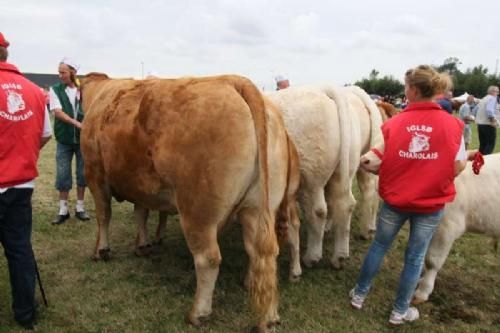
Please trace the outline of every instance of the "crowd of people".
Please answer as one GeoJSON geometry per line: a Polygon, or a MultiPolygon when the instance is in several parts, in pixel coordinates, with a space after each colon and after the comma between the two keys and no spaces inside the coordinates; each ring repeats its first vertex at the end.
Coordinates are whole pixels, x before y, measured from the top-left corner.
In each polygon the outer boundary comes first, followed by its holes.
{"type": "MultiPolygon", "coordinates": [[[[450,102],[451,80],[447,74],[437,73],[431,66],[419,66],[405,72],[405,94],[408,104],[401,114],[384,123],[382,130],[386,146],[373,149],[382,162],[376,171],[379,175],[379,192],[384,202],[380,210],[375,238],[364,260],[355,286],[350,293],[352,308],[362,309],[373,281],[394,239],[408,219],[410,226],[409,239],[397,294],[389,321],[394,326],[419,319],[419,310],[409,305],[418,282],[427,248],[443,214],[444,205],[453,200],[455,194],[454,179],[463,169],[468,158],[466,150],[470,146],[472,122],[477,122],[480,145],[479,150],[482,154],[491,154],[495,148],[499,89],[495,86],[490,87],[487,95],[476,104],[474,96],[469,96],[459,111],[459,119],[451,115],[450,102]],[[418,154],[400,154],[410,148],[416,134],[420,137],[419,143],[410,153],[426,151],[429,158],[417,158],[418,154]],[[415,178],[415,173],[428,176],[415,178]],[[426,133],[417,133],[422,127],[426,133]]],[[[60,82],[49,88],[48,99],[37,86],[25,78],[15,66],[7,62],[9,43],[0,32],[0,149],[2,156],[0,163],[0,238],[8,263],[13,302],[12,307],[16,322],[26,329],[34,329],[37,304],[35,298],[36,263],[31,245],[32,219],[31,197],[34,189],[34,179],[38,176],[37,163],[39,152],[53,135],[48,111],[54,114],[54,134],[56,141],[56,174],[55,187],[59,194],[59,210],[52,224],[57,225],[65,223],[71,216],[68,201],[69,193],[73,186],[72,161],[76,159],[76,180],[77,198],[74,216],[81,221],[88,221],[90,217],[84,207],[85,186],[84,163],[80,148],[80,131],[84,117],[77,73],[80,66],[71,58],[63,58],[58,65],[60,82]]],[[[291,83],[284,76],[276,76],[276,90],[287,89],[291,83]]]]}

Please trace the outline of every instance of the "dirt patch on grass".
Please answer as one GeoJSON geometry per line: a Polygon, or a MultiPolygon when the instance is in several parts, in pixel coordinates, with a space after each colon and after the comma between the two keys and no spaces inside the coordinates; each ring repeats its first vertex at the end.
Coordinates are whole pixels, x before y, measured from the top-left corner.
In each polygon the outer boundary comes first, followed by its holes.
{"type": "Polygon", "coordinates": [[[489,322],[491,323],[500,322],[500,315],[498,311],[500,308],[500,301],[491,289],[491,278],[483,276],[473,276],[476,274],[451,273],[439,274],[435,290],[429,301],[436,307],[431,310],[432,317],[438,322],[447,324],[457,320],[470,324],[489,322]]]}

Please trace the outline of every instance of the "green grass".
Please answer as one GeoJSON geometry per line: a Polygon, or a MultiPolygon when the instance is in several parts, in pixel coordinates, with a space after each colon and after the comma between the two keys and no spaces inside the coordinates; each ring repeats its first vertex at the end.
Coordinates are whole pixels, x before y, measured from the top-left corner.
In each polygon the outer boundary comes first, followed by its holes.
{"type": "MultiPolygon", "coordinates": [[[[73,218],[64,225],[54,227],[50,223],[58,208],[57,194],[53,186],[55,146],[53,139],[42,152],[39,164],[41,174],[37,181],[33,202],[34,215],[33,244],[50,307],[40,306],[38,332],[247,332],[252,321],[247,294],[241,285],[246,265],[246,257],[242,243],[240,226],[236,224],[229,226],[219,238],[223,259],[214,297],[214,312],[208,325],[200,330],[185,324],[184,317],[191,305],[196,284],[192,258],[184,240],[176,218],[170,218],[167,230],[167,239],[155,254],[147,258],[136,258],[133,253],[135,234],[131,203],[114,203],[110,237],[113,259],[108,263],[91,261],[97,229],[93,219],[91,224],[78,222],[73,218]]],[[[418,322],[396,329],[388,328],[387,321],[395,294],[407,236],[406,230],[399,236],[377,278],[363,311],[354,311],[349,306],[347,293],[353,285],[370,242],[358,240],[357,210],[354,217],[351,241],[351,257],[343,271],[332,270],[324,259],[317,268],[305,269],[301,282],[294,284],[287,282],[288,260],[286,249],[279,257],[281,325],[278,332],[500,332],[500,266],[499,254],[494,252],[487,237],[467,234],[456,242],[444,267],[438,276],[435,291],[429,302],[419,307],[422,317],[418,322]]],[[[13,321],[10,305],[10,289],[5,258],[0,255],[0,332],[21,332],[13,321]]],[[[332,236],[327,234],[325,244],[327,258],[332,247],[332,236]]],[[[91,215],[95,216],[92,199],[88,194],[86,204],[91,215]]],[[[150,226],[154,230],[158,215],[152,214],[150,226]]],[[[477,147],[477,136],[475,132],[472,148],[477,147]]],[[[74,190],[70,209],[74,210],[74,190]]]]}

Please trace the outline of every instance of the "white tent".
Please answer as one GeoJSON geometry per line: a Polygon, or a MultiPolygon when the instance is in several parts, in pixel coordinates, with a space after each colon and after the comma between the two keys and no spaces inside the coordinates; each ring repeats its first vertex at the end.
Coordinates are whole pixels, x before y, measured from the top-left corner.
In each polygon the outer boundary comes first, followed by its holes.
{"type": "Polygon", "coordinates": [[[463,95],[451,98],[453,99],[451,100],[455,100],[460,102],[464,102],[468,99],[467,98],[469,95],[466,91],[463,95]]]}

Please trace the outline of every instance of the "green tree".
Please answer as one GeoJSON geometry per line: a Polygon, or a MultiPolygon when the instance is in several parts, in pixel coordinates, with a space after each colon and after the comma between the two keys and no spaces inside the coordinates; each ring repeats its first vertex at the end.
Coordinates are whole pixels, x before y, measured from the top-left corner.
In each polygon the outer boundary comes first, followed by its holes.
{"type": "Polygon", "coordinates": [[[404,92],[404,85],[400,81],[396,79],[392,76],[383,76],[382,78],[378,78],[380,72],[374,69],[369,74],[368,78],[364,78],[360,81],[356,81],[355,84],[363,89],[370,94],[376,94],[384,96],[389,95],[387,96],[393,97],[402,95],[404,92]]]}
{"type": "Polygon", "coordinates": [[[438,72],[445,72],[452,76],[457,72],[459,72],[458,67],[461,63],[459,59],[455,57],[450,57],[445,59],[443,64],[438,66],[434,66],[438,72]]]}
{"type": "Polygon", "coordinates": [[[379,73],[380,72],[375,69],[372,69],[372,70],[369,75],[369,80],[376,80],[379,73]]]}
{"type": "MultiPolygon", "coordinates": [[[[452,79],[454,88],[453,89],[454,96],[459,96],[466,92],[480,98],[486,95],[487,88],[491,85],[500,86],[500,74],[488,74],[488,68],[482,65],[478,65],[467,69],[464,73],[458,68],[462,63],[457,57],[449,57],[444,60],[443,64],[433,66],[437,71],[448,73],[452,79]]],[[[380,72],[373,68],[368,76],[356,82],[355,85],[359,86],[370,94],[386,95],[393,96],[401,96],[404,92],[404,85],[392,76],[387,76],[379,77],[380,72]]]]}
{"type": "Polygon", "coordinates": [[[463,85],[463,87],[469,94],[473,94],[475,96],[481,97],[485,95],[489,85],[489,81],[487,73],[488,69],[482,66],[484,65],[479,65],[467,70],[465,74],[465,79],[463,85]]]}

